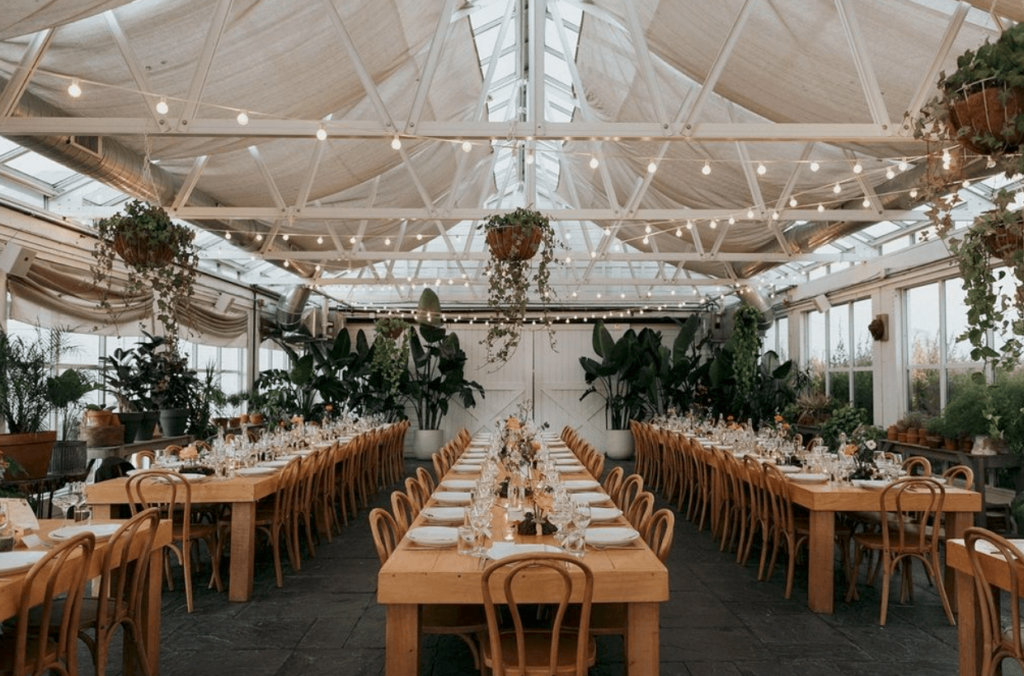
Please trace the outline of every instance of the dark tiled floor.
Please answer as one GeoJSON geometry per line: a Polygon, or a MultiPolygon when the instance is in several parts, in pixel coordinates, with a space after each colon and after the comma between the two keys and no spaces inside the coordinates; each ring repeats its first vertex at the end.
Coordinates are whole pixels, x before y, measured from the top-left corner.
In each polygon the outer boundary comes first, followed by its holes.
{"type": "MultiPolygon", "coordinates": [[[[777,570],[771,582],[756,581],[756,565],[736,566],[733,555],[721,553],[709,537],[681,518],[677,521],[674,547],[668,564],[672,599],[662,607],[661,658],[663,676],[763,676],[809,674],[920,676],[957,674],[956,629],[947,624],[936,592],[919,573],[914,604],[902,605],[892,600],[887,627],[878,627],[879,597],[877,590],[862,586],[861,600],[849,604],[837,599],[835,616],[814,615],[806,609],[806,570],[798,571],[793,600],[783,600],[783,574],[777,570]]],[[[385,614],[374,595],[378,564],[364,512],[332,543],[319,546],[316,558],[304,560],[300,573],[287,570],[284,589],[276,589],[268,555],[257,562],[255,595],[250,603],[230,604],[224,595],[203,589],[197,593],[195,613],[185,613],[183,591],[165,592],[161,668],[165,676],[314,676],[323,675],[376,676],[383,673],[385,642],[385,614]]],[[[465,645],[458,638],[425,636],[423,643],[423,676],[450,676],[476,673],[465,645]]],[[[591,676],[623,675],[622,646],[617,637],[599,640],[599,660],[591,676]]],[[[383,507],[391,491],[379,494],[375,502],[383,507]]],[[[83,672],[87,673],[92,664],[83,653],[83,672]]]]}

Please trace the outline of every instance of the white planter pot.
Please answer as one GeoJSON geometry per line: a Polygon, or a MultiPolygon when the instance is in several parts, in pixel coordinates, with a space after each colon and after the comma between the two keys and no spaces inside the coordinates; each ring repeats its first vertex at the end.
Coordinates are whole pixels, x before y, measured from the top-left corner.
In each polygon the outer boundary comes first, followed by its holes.
{"type": "Polygon", "coordinates": [[[443,444],[443,430],[418,430],[415,432],[414,445],[414,454],[417,459],[422,460],[430,460],[433,453],[437,452],[443,444]]]}
{"type": "Polygon", "coordinates": [[[632,432],[629,430],[607,430],[604,444],[605,454],[608,457],[615,460],[626,460],[632,457],[634,452],[634,445],[632,432]]]}

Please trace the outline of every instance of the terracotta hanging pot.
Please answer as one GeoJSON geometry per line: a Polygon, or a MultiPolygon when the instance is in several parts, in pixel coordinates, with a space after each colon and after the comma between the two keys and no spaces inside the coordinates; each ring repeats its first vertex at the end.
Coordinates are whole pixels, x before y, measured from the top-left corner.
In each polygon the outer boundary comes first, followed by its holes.
{"type": "Polygon", "coordinates": [[[135,267],[161,267],[170,264],[174,258],[174,250],[169,246],[162,243],[153,245],[149,237],[137,235],[133,237],[125,237],[117,234],[114,239],[114,249],[125,262],[135,267]]]}
{"type": "Polygon", "coordinates": [[[532,227],[527,231],[517,224],[488,230],[486,239],[492,254],[495,258],[503,260],[529,260],[537,253],[543,234],[539,227],[532,227]]]}
{"type": "Polygon", "coordinates": [[[1024,139],[1024,134],[1016,130],[1013,120],[1024,110],[1024,91],[1015,88],[1007,89],[997,86],[989,86],[968,95],[964,98],[954,102],[950,110],[950,122],[958,130],[957,143],[978,154],[987,155],[996,152],[1010,152],[1016,149],[1024,139]],[[997,139],[996,145],[976,143],[972,138],[978,134],[990,134],[997,139]]]}

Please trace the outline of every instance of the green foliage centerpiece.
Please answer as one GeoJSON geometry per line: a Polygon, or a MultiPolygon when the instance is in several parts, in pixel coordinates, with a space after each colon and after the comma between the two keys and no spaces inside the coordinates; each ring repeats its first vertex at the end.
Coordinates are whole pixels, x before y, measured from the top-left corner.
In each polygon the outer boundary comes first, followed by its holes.
{"type": "Polygon", "coordinates": [[[554,233],[548,217],[532,209],[520,207],[509,213],[493,215],[481,226],[485,231],[491,254],[484,271],[489,283],[488,306],[498,311],[498,317],[490,325],[484,341],[488,355],[487,362],[501,366],[513,355],[518,345],[529,302],[531,287],[536,291],[543,310],[541,320],[547,329],[552,348],[556,345],[547,308],[554,295],[549,283],[550,267],[554,261],[555,247],[554,233]],[[541,256],[535,270],[531,262],[539,249],[541,256]]]}
{"type": "Polygon", "coordinates": [[[152,293],[156,306],[156,318],[162,325],[172,350],[177,339],[179,320],[188,310],[198,272],[198,256],[194,241],[194,232],[185,226],[174,222],[163,208],[132,199],[125,206],[124,211],[96,222],[97,242],[93,251],[95,263],[91,268],[94,283],[101,289],[100,307],[107,310],[114,319],[123,309],[116,308],[110,301],[115,254],[124,261],[127,271],[127,279],[123,294],[126,299],[134,299],[152,293]]]}

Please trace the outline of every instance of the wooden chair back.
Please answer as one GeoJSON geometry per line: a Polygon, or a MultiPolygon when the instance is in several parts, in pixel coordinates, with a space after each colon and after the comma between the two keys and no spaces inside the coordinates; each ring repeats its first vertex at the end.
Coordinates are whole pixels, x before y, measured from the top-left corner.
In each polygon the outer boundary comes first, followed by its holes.
{"type": "Polygon", "coordinates": [[[618,503],[625,475],[623,467],[617,466],[608,472],[604,479],[602,487],[612,500],[613,502],[618,503]]]}
{"type": "Polygon", "coordinates": [[[434,453],[432,456],[432,462],[437,483],[440,483],[450,468],[445,458],[439,453],[434,453]]]}
{"type": "Polygon", "coordinates": [[[418,511],[409,495],[402,491],[394,491],[391,496],[392,510],[397,524],[400,537],[404,535],[408,530],[418,514],[418,511]]]}
{"type": "Polygon", "coordinates": [[[973,490],[974,486],[974,473],[972,468],[967,465],[956,465],[950,467],[943,472],[942,476],[946,481],[947,485],[973,490]]]}
{"type": "Polygon", "coordinates": [[[385,564],[400,542],[402,537],[397,523],[392,515],[387,510],[380,508],[373,508],[369,515],[369,522],[375,546],[381,565],[385,564]]]}
{"type": "Polygon", "coordinates": [[[485,569],[482,578],[482,589],[488,629],[488,645],[484,647],[485,665],[491,668],[493,676],[506,676],[537,673],[584,676],[595,660],[593,639],[588,635],[594,582],[592,571],[584,562],[569,555],[528,553],[514,556],[494,562],[485,569]],[[516,594],[542,571],[546,582],[550,581],[552,618],[549,627],[527,630],[524,621],[524,609],[516,599],[516,594]],[[573,574],[583,578],[579,626],[571,629],[563,626],[573,589],[573,574]],[[512,621],[512,630],[502,631],[498,605],[503,605],[512,621]],[[495,600],[494,587],[500,584],[500,601],[495,600]],[[506,654],[514,645],[515,655],[506,654]]]}
{"type": "Polygon", "coordinates": [[[436,489],[436,485],[434,480],[427,469],[423,467],[417,467],[416,476],[429,497],[436,489]]]}
{"type": "Polygon", "coordinates": [[[645,541],[662,563],[666,562],[673,543],[675,519],[674,513],[669,509],[664,508],[655,512],[648,521],[645,529],[642,534],[645,541]]]}
{"type": "Polygon", "coordinates": [[[911,456],[903,461],[902,468],[908,476],[917,476],[930,477],[932,474],[932,468],[930,462],[927,458],[920,456],[911,456]]]}
{"type": "Polygon", "coordinates": [[[905,477],[885,487],[879,496],[880,508],[879,515],[881,524],[890,523],[890,528],[882,528],[883,551],[923,555],[938,551],[940,528],[945,491],[941,484],[926,477],[905,477]],[[911,497],[918,503],[922,502],[922,494],[927,496],[923,505],[908,506],[908,502],[911,497]],[[887,505],[894,505],[894,509],[887,509],[887,505]]]}
{"type": "Polygon", "coordinates": [[[417,513],[424,507],[429,499],[430,494],[426,492],[426,490],[418,479],[414,477],[407,477],[405,481],[405,489],[415,508],[417,513]]]}
{"type": "Polygon", "coordinates": [[[629,507],[632,503],[643,490],[643,478],[637,474],[632,474],[624,479],[621,490],[619,493],[619,501],[617,505],[624,513],[628,511],[629,507]]]}
{"type": "Polygon", "coordinates": [[[642,491],[629,506],[625,513],[627,519],[636,530],[643,534],[652,515],[655,498],[653,494],[647,491],[642,491]]]}
{"type": "Polygon", "coordinates": [[[987,675],[997,673],[1003,659],[1008,657],[1016,660],[1024,668],[1024,648],[1022,642],[1020,602],[1020,592],[1024,567],[1024,553],[1009,541],[996,533],[977,527],[971,527],[964,532],[964,542],[974,574],[973,581],[978,601],[978,614],[982,631],[982,667],[979,673],[987,675]],[[997,575],[1008,583],[1008,591],[1002,591],[991,583],[997,575]],[[1010,630],[1004,631],[1003,613],[1008,613],[1010,630]]]}

